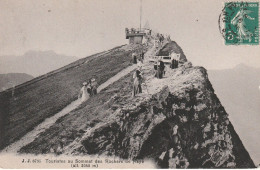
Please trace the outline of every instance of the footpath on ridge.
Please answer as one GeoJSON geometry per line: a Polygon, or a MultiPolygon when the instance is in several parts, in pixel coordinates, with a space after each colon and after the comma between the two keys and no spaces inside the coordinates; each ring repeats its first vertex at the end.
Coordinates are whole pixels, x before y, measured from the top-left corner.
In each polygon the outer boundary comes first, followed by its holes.
{"type": "MultiPolygon", "coordinates": [[[[81,100],[82,99],[77,99],[68,105],[59,112],[53,116],[46,119],[31,131],[29,132],[25,135],[19,140],[10,145],[3,150],[3,152],[14,153],[18,152],[22,147],[34,141],[34,139],[38,137],[39,134],[43,132],[54,124],[60,118],[71,112],[72,110],[76,109],[79,105],[83,103],[81,100]]],[[[97,91],[99,92],[111,84],[115,82],[124,76],[128,74],[135,69],[136,69],[137,66],[135,65],[131,65],[133,66],[130,66],[121,71],[114,76],[109,79],[98,87],[97,91]]],[[[89,98],[89,96],[87,96],[87,101],[89,98]]]]}
{"type": "MultiPolygon", "coordinates": [[[[166,73],[162,79],[156,79],[153,64],[150,63],[148,57],[154,55],[155,50],[149,48],[145,55],[145,61],[142,67],[142,74],[144,78],[143,89],[143,93],[138,94],[133,98],[131,94],[133,84],[132,79],[133,71],[135,66],[127,67],[125,72],[120,72],[103,83],[98,90],[98,94],[90,98],[68,114],[58,119],[54,124],[37,136],[32,142],[22,146],[18,153],[45,154],[83,156],[117,156],[124,159],[150,159],[161,168],[251,168],[255,167],[253,162],[234,129],[223,106],[221,104],[208,78],[207,71],[204,67],[192,66],[192,63],[183,58],[183,62],[180,62],[178,68],[171,69],[167,66],[166,73]]],[[[165,45],[166,52],[170,50],[182,52],[175,42],[165,45]]]]}
{"type": "Polygon", "coordinates": [[[99,85],[105,83],[110,78],[131,65],[130,62],[132,53],[140,51],[144,46],[138,45],[122,45],[107,51],[95,54],[81,59],[61,68],[13,88],[0,93],[0,151],[20,139],[26,134],[32,130],[46,119],[55,115],[63,109],[73,101],[76,100],[83,83],[93,77],[95,77],[99,85]]]}

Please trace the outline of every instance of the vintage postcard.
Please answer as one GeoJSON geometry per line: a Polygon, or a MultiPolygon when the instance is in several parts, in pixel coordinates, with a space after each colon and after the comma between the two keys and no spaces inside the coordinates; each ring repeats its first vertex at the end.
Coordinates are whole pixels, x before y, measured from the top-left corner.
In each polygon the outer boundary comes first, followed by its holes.
{"type": "Polygon", "coordinates": [[[0,0],[0,168],[15,168],[100,169],[112,169],[211,168],[258,168],[260,163],[260,56],[259,33],[259,0],[234,1],[230,0],[78,0],[0,0]]]}

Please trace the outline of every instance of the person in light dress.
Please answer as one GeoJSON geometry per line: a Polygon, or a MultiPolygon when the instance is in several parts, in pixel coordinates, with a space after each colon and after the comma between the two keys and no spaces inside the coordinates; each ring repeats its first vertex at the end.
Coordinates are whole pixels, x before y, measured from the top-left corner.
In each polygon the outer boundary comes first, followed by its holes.
{"type": "Polygon", "coordinates": [[[81,98],[81,102],[83,102],[87,100],[87,93],[88,95],[87,90],[87,86],[86,88],[87,84],[85,81],[83,84],[83,86],[80,91],[78,98],[81,98]]]}

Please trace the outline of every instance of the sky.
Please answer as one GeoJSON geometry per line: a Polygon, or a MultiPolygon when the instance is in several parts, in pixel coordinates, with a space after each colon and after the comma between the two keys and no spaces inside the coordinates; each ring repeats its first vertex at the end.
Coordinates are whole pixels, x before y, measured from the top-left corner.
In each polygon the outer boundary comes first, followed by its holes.
{"type": "MultiPolygon", "coordinates": [[[[125,27],[139,27],[140,9],[140,0],[18,0],[0,0],[0,56],[7,55],[21,55],[30,50],[52,50],[57,53],[79,57],[84,57],[99,52],[110,49],[116,46],[129,43],[125,38],[125,27]]],[[[240,45],[236,46],[226,46],[218,28],[218,19],[223,7],[223,2],[219,0],[162,0],[142,0],[142,23],[143,25],[148,21],[151,28],[165,34],[170,34],[172,39],[178,43],[182,48],[187,58],[195,65],[203,66],[208,69],[224,69],[231,68],[241,63],[255,67],[260,67],[260,46],[245,46],[240,45]]]]}

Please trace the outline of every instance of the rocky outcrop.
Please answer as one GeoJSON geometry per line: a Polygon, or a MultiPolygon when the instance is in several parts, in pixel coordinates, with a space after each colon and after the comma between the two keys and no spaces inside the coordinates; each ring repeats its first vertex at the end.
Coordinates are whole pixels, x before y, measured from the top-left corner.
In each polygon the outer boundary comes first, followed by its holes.
{"type": "Polygon", "coordinates": [[[124,158],[138,159],[151,158],[162,168],[244,168],[255,167],[250,157],[239,138],[228,118],[228,115],[215,94],[207,75],[206,70],[201,67],[193,67],[187,62],[178,69],[170,71],[168,77],[156,83],[149,65],[144,68],[144,74],[147,78],[146,83],[148,94],[142,94],[132,99],[130,103],[125,104],[119,102],[114,104],[117,108],[104,123],[100,123],[87,131],[80,141],[81,145],[71,149],[71,154],[87,154],[110,155],[115,155],[124,158]]]}
{"type": "Polygon", "coordinates": [[[180,54],[180,60],[181,62],[185,62],[187,61],[186,57],[184,53],[178,44],[174,41],[171,41],[167,43],[156,53],[156,55],[161,56],[166,56],[172,53],[173,52],[177,54],[180,54]]]}
{"type": "MultiPolygon", "coordinates": [[[[188,62],[181,48],[174,42],[169,42],[161,48],[169,52],[174,49],[176,53],[182,53],[182,58],[178,69],[171,69],[166,66],[166,73],[162,79],[158,79],[154,77],[155,74],[153,64],[149,64],[149,56],[154,56],[157,50],[161,50],[148,45],[140,49],[125,47],[116,48],[113,51],[128,55],[127,60],[131,57],[131,52],[138,52],[142,50],[146,51],[144,64],[142,67],[142,74],[145,80],[142,86],[144,92],[131,98],[132,82],[132,72],[124,77],[115,82],[99,93],[85,102],[81,106],[65,116],[61,118],[52,126],[43,133],[40,134],[34,141],[20,149],[19,153],[32,153],[36,154],[47,153],[51,153],[73,155],[95,155],[114,156],[127,159],[152,159],[160,168],[251,168],[255,166],[249,155],[235,131],[224,108],[217,97],[208,78],[206,69],[199,67],[194,67],[188,62]]],[[[103,63],[102,68],[106,65],[108,69],[101,69],[98,75],[100,79],[105,72],[113,71],[121,64],[117,60],[122,59],[125,55],[116,55],[109,58],[108,56],[100,58],[93,67],[101,66],[100,63],[103,63]],[[113,59],[115,62],[108,62],[113,59]],[[118,65],[114,65],[116,60],[118,65]]],[[[78,76],[74,72],[73,76],[78,76]]]]}

